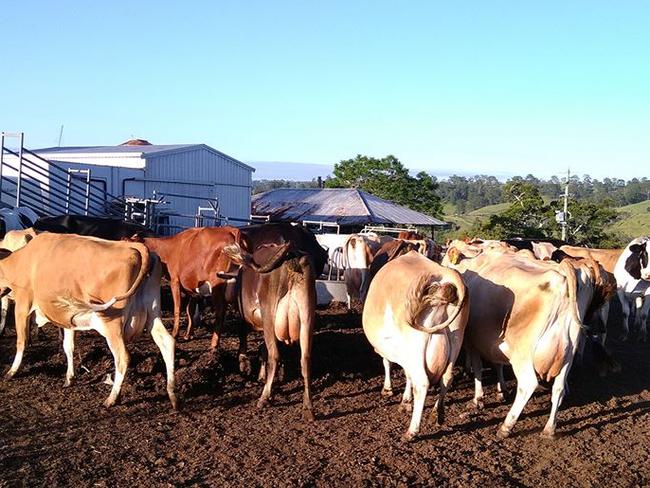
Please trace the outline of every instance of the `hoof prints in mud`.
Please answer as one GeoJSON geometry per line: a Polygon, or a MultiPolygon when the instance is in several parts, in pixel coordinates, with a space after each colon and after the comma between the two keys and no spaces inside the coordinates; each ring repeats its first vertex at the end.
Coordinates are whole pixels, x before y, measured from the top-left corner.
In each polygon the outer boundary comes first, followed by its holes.
{"type": "MultiPolygon", "coordinates": [[[[297,351],[287,350],[285,356],[285,383],[278,383],[271,406],[260,411],[255,406],[263,387],[255,377],[240,375],[233,316],[229,319],[219,352],[209,352],[210,331],[199,327],[195,339],[177,341],[177,390],[183,402],[180,412],[173,412],[166,397],[164,367],[153,341],[145,335],[129,346],[132,360],[119,405],[107,410],[100,405],[110,388],[102,382],[114,367],[104,340],[94,333],[79,333],[76,348],[77,381],[69,388],[62,388],[66,361],[55,329],[46,328],[46,339],[34,341],[27,350],[23,368],[12,382],[0,381],[0,485],[171,485],[208,484],[218,486],[406,486],[415,485],[580,486],[649,485],[650,419],[650,345],[614,342],[609,345],[622,370],[601,379],[587,358],[583,367],[575,366],[569,381],[570,391],[560,411],[556,439],[544,439],[539,435],[549,414],[550,390],[542,386],[533,396],[510,438],[500,440],[495,434],[510,405],[498,400],[493,376],[487,375],[483,410],[467,412],[473,393],[473,382],[459,372],[449,396],[446,425],[436,426],[433,411],[434,393],[427,398],[421,434],[415,442],[401,443],[411,415],[398,410],[404,380],[400,368],[394,368],[394,396],[380,396],[383,379],[381,362],[362,335],[359,315],[340,308],[319,310],[313,353],[314,424],[302,420],[302,388],[297,351]]],[[[10,329],[0,339],[0,366],[6,371],[13,357],[15,337],[10,329]]],[[[249,357],[255,366],[262,335],[250,334],[249,357]]],[[[516,383],[510,378],[508,389],[514,392],[516,383]]]]}

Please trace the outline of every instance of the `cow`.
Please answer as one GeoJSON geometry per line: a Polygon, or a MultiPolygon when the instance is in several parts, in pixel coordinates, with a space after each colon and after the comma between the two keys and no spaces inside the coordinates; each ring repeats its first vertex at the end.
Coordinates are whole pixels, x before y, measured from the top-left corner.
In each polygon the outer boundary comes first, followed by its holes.
{"type": "Polygon", "coordinates": [[[59,215],[61,216],[45,217],[41,218],[36,221],[33,226],[34,230],[43,232],[44,231],[56,233],[71,234],[76,234],[86,236],[90,236],[114,241],[125,239],[137,234],[143,237],[152,237],[156,234],[146,227],[136,223],[126,222],[120,219],[80,215],[59,215]]]}
{"type": "Polygon", "coordinates": [[[169,276],[174,310],[174,320],[172,335],[175,339],[180,331],[181,291],[189,295],[189,300],[186,308],[188,319],[188,323],[184,338],[189,340],[193,323],[192,310],[198,296],[211,297],[214,308],[215,322],[210,349],[215,350],[218,346],[220,331],[224,321],[227,303],[235,297],[228,298],[227,293],[228,289],[226,280],[218,277],[217,273],[230,271],[231,262],[222,251],[224,247],[239,240],[239,229],[235,227],[225,226],[223,227],[200,227],[187,229],[173,236],[156,238],[134,236],[132,240],[141,241],[152,252],[156,253],[162,261],[169,276]]]}
{"type": "Polygon", "coordinates": [[[364,333],[375,350],[383,359],[385,374],[383,394],[392,391],[390,381],[390,363],[394,362],[402,366],[406,374],[407,382],[400,407],[409,409],[413,397],[411,422],[402,440],[412,441],[418,434],[425,400],[430,382],[440,382],[440,393],[435,407],[440,425],[444,420],[444,397],[453,377],[453,366],[461,348],[463,336],[469,313],[469,298],[465,285],[456,271],[445,268],[413,251],[391,261],[381,268],[370,285],[362,316],[364,333]]]}
{"type": "MultiPolygon", "coordinates": [[[[8,231],[0,242],[0,249],[7,250],[13,252],[25,246],[36,234],[32,227],[24,230],[12,230],[8,231]]],[[[8,312],[11,295],[7,294],[0,298],[0,335],[3,332],[6,324],[6,319],[8,312]]]]}
{"type": "Polygon", "coordinates": [[[420,247],[417,242],[397,239],[384,243],[375,254],[369,268],[367,278],[364,284],[365,288],[363,295],[367,295],[367,290],[378,271],[390,261],[395,259],[412,251],[422,254],[420,251],[420,247]]]}
{"type": "MultiPolygon", "coordinates": [[[[614,270],[617,262],[624,249],[608,249],[588,248],[576,246],[562,245],[552,254],[551,259],[557,262],[561,261],[566,255],[576,258],[589,258],[594,260],[599,263],[603,271],[603,279],[610,283],[616,284],[616,280],[614,274],[614,270]]],[[[607,300],[598,313],[600,319],[606,332],[611,301],[607,300]]],[[[603,334],[600,338],[604,341],[607,334],[603,334]]]]}
{"type": "Polygon", "coordinates": [[[592,278],[586,268],[577,269],[567,262],[559,263],[533,260],[519,255],[511,250],[494,248],[477,251],[468,256],[461,251],[449,252],[454,247],[453,242],[443,262],[460,272],[471,296],[470,312],[465,337],[465,346],[471,360],[475,378],[475,390],[474,405],[482,407],[481,357],[495,364],[511,364],[517,381],[517,392],[513,405],[498,432],[498,437],[507,437],[511,432],[519,416],[538,384],[538,376],[548,381],[553,380],[551,413],[541,435],[551,437],[555,434],[557,410],[565,394],[567,375],[580,342],[584,315],[593,295],[592,278]]]}
{"type": "Polygon", "coordinates": [[[21,365],[30,316],[34,313],[37,324],[52,323],[64,329],[64,349],[68,363],[65,385],[69,385],[74,375],[72,360],[74,344],[74,332],[78,330],[96,330],[105,338],[114,357],[115,371],[113,386],[104,404],[108,408],[117,402],[129,361],[125,344],[147,328],[161,352],[166,365],[168,397],[174,409],[178,406],[174,390],[174,340],[166,330],[160,317],[160,281],[162,270],[158,258],[151,254],[143,244],[128,242],[113,242],[89,237],[43,233],[34,237],[28,245],[14,252],[4,251],[0,252],[0,290],[3,294],[12,289],[15,298],[16,356],[6,376],[12,379],[21,365]]]}
{"type": "Polygon", "coordinates": [[[649,261],[650,243],[650,237],[640,237],[631,241],[622,252],[615,265],[614,274],[617,284],[617,294],[622,306],[624,337],[626,339],[629,332],[628,324],[632,300],[636,302],[635,322],[640,340],[645,342],[647,338],[647,320],[650,307],[650,265],[649,261]]]}
{"type": "MultiPolygon", "coordinates": [[[[241,229],[240,241],[225,247],[224,252],[232,261],[240,266],[237,281],[239,310],[243,318],[254,330],[263,331],[268,360],[265,368],[265,385],[257,405],[259,409],[267,406],[271,398],[273,383],[279,359],[278,341],[288,344],[299,342],[301,351],[301,370],[304,382],[303,413],[306,420],[314,420],[311,396],[311,349],[315,318],[316,297],[315,284],[316,277],[320,275],[327,260],[327,254],[308,230],[300,226],[273,223],[246,227],[241,229]]],[[[241,328],[239,358],[241,371],[247,354],[246,329],[241,328]]]]}
{"type": "Polygon", "coordinates": [[[344,273],[344,271],[347,266],[344,256],[343,249],[350,236],[346,234],[340,234],[327,233],[323,234],[316,234],[315,237],[318,242],[328,253],[328,260],[327,267],[324,271],[331,276],[333,272],[338,279],[340,273],[344,273]]]}
{"type": "Polygon", "coordinates": [[[352,234],[346,243],[344,249],[344,259],[347,264],[344,274],[344,278],[346,285],[348,308],[351,310],[352,300],[357,298],[362,304],[365,300],[365,294],[367,291],[367,279],[370,265],[375,254],[384,243],[394,240],[391,236],[382,236],[372,233],[365,233],[363,234],[352,234]]]}

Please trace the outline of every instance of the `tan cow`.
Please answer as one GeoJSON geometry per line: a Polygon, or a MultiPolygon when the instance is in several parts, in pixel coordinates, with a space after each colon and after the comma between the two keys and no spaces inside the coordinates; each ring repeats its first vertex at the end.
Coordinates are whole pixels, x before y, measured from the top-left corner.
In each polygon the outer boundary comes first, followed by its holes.
{"type": "Polygon", "coordinates": [[[511,364],[517,380],[516,398],[498,433],[500,437],[508,437],[527,402],[537,387],[539,377],[548,381],[553,380],[551,413],[542,434],[546,436],[553,436],[555,432],[557,411],[565,392],[567,375],[580,342],[583,325],[581,321],[593,295],[591,276],[583,267],[577,269],[567,262],[559,264],[533,260],[508,250],[488,249],[468,257],[461,252],[451,253],[453,260],[449,259],[450,253],[443,260],[462,273],[471,297],[470,315],[465,336],[465,345],[471,358],[475,377],[475,403],[479,406],[483,394],[481,380],[481,357],[495,364],[511,364]],[[582,291],[578,295],[578,282],[582,291]]]}
{"type": "Polygon", "coordinates": [[[386,374],[384,391],[390,390],[390,363],[395,362],[404,368],[407,382],[402,401],[402,406],[409,406],[413,394],[413,412],[409,428],[402,438],[408,441],[414,439],[419,430],[425,399],[430,382],[440,382],[440,395],[436,405],[439,424],[444,420],[444,397],[453,377],[453,365],[460,351],[469,310],[466,288],[457,272],[443,267],[413,251],[386,264],[376,275],[370,286],[363,313],[363,323],[364,333],[378,354],[383,357],[386,374]]]}
{"type": "Polygon", "coordinates": [[[125,343],[143,331],[146,325],[163,356],[167,372],[167,392],[173,407],[177,408],[174,390],[174,340],[166,330],[160,318],[160,281],[162,270],[158,257],[150,254],[144,245],[139,243],[106,241],[101,239],[71,235],[44,233],[33,238],[29,245],[13,253],[3,252],[0,262],[0,290],[5,293],[12,289],[15,299],[15,318],[17,341],[17,352],[7,377],[13,377],[21,365],[30,316],[34,313],[37,324],[50,322],[64,329],[64,348],[68,361],[66,386],[73,377],[72,361],[74,330],[95,330],[105,337],[113,355],[116,368],[112,391],[103,405],[110,407],[117,401],[129,361],[125,343]]]}

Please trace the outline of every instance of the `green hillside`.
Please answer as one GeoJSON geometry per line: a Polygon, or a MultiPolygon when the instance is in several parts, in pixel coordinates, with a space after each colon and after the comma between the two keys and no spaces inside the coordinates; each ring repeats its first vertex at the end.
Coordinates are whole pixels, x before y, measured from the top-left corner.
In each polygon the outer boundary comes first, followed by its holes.
{"type": "MultiPolygon", "coordinates": [[[[650,200],[617,208],[621,215],[621,220],[614,224],[613,230],[631,238],[643,235],[650,235],[650,200]]],[[[455,213],[455,206],[449,204],[445,204],[444,209],[445,214],[444,220],[451,222],[460,226],[459,232],[469,229],[478,219],[484,220],[491,215],[502,212],[508,208],[509,203],[501,203],[483,207],[472,211],[467,214],[459,215],[455,213]]]]}
{"type": "Polygon", "coordinates": [[[650,200],[646,200],[635,204],[619,207],[618,210],[621,214],[622,219],[613,226],[614,230],[624,234],[632,238],[644,235],[650,235],[650,200]]]}

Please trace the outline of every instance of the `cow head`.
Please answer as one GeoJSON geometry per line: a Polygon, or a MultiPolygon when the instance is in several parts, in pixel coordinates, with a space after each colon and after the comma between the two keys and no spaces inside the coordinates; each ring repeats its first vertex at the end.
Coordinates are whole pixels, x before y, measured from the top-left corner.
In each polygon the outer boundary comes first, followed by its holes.
{"type": "Polygon", "coordinates": [[[629,248],[630,253],[625,262],[625,269],[633,278],[638,280],[641,279],[650,281],[650,270],[648,254],[649,254],[650,243],[650,239],[645,238],[642,242],[630,244],[628,250],[629,248]]]}
{"type": "Polygon", "coordinates": [[[2,261],[12,254],[11,250],[4,249],[0,249],[0,297],[7,295],[11,290],[9,286],[9,282],[6,279],[4,270],[2,266],[2,261]]]}

